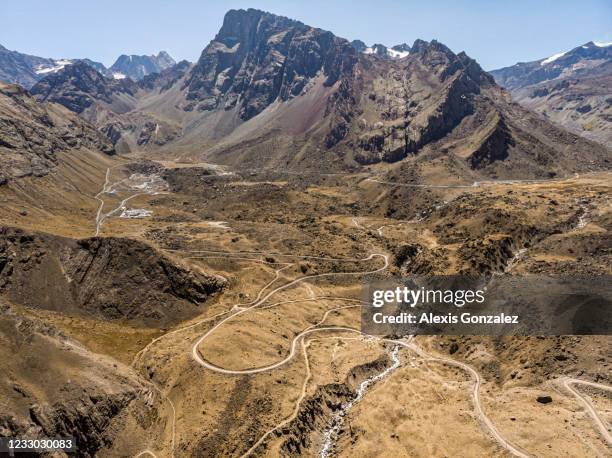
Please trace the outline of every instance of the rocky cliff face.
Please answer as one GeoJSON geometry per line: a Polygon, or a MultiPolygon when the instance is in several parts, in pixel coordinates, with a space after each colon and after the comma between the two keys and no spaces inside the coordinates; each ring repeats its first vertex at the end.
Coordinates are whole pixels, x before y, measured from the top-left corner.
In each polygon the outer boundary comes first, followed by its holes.
{"type": "Polygon", "coordinates": [[[190,135],[216,143],[220,134],[230,136],[231,141],[222,140],[223,146],[212,150],[211,160],[260,167],[266,162],[291,164],[295,161],[288,152],[300,147],[300,164],[342,163],[353,166],[384,162],[394,162],[432,150],[446,153],[448,162],[461,163],[461,167],[447,166],[461,176],[469,169],[490,176],[507,176],[514,173],[540,176],[547,173],[566,173],[565,169],[577,171],[576,162],[604,165],[610,158],[609,151],[561,132],[527,111],[515,108],[490,75],[465,53],[456,54],[438,41],[416,40],[412,46],[400,45],[393,48],[369,47],[358,41],[349,43],[330,34],[289,19],[254,10],[229,11],[218,35],[204,51],[198,63],[186,76],[182,87],[184,98],[176,104],[189,112],[215,113],[196,136],[197,124],[190,125],[190,135]],[[571,145],[585,151],[580,161],[567,153],[571,145]],[[221,113],[236,110],[240,123],[232,117],[221,113]],[[264,110],[274,102],[278,102],[273,110],[264,110]],[[242,122],[252,127],[238,129],[242,122]]]}
{"type": "Polygon", "coordinates": [[[464,167],[491,176],[510,176],[514,173],[525,176],[544,176],[587,167],[587,162],[603,167],[610,163],[610,152],[595,144],[583,141],[510,102],[507,94],[497,86],[493,78],[465,53],[456,54],[439,42],[416,40],[408,56],[398,60],[383,59],[363,53],[353,74],[343,78],[341,88],[329,99],[327,110],[332,127],[326,139],[327,146],[353,155],[355,161],[361,164],[399,161],[411,156],[424,156],[423,161],[431,161],[431,157],[423,154],[430,152],[443,155],[443,159],[457,176],[466,175],[464,167]],[[580,160],[568,153],[569,148],[578,147],[585,154],[580,160]]]}
{"type": "Polygon", "coordinates": [[[255,116],[276,100],[286,101],[305,92],[314,78],[320,74],[326,86],[333,86],[342,75],[351,72],[356,60],[356,53],[346,40],[335,37],[332,33],[304,25],[297,21],[256,10],[231,10],[226,14],[223,25],[216,37],[205,49],[185,83],[187,89],[185,109],[205,111],[238,107],[240,118],[245,121],[255,116]]]}
{"type": "Polygon", "coordinates": [[[164,91],[169,89],[181,79],[191,69],[192,65],[189,61],[184,60],[159,72],[150,74],[142,78],[138,83],[139,87],[150,91],[155,90],[164,91]]]}
{"type": "Polygon", "coordinates": [[[408,154],[415,153],[425,145],[446,136],[466,117],[474,112],[475,96],[481,93],[481,88],[494,85],[492,79],[472,60],[464,54],[456,55],[445,46],[435,41],[429,43],[417,40],[410,55],[398,62],[371,60],[367,55],[362,57],[358,77],[346,80],[349,87],[345,95],[334,99],[328,108],[332,112],[339,110],[343,113],[338,122],[336,129],[346,132],[344,137],[335,137],[336,143],[344,139],[347,146],[357,149],[356,161],[364,164],[382,161],[393,162],[405,158],[408,154]],[[345,103],[348,96],[355,98],[355,103],[345,103]]]}
{"type": "Polygon", "coordinates": [[[148,75],[160,72],[177,64],[167,52],[162,51],[155,55],[148,56],[146,55],[121,55],[109,69],[115,79],[122,79],[127,77],[137,82],[148,75]]]}
{"type": "Polygon", "coordinates": [[[16,85],[7,85],[0,83],[0,155],[3,159],[0,163],[0,183],[12,178],[30,175],[42,176],[48,173],[57,163],[56,153],[73,151],[83,148],[100,151],[110,154],[114,152],[110,142],[92,126],[68,110],[57,105],[38,103],[27,91],[16,85]]]}

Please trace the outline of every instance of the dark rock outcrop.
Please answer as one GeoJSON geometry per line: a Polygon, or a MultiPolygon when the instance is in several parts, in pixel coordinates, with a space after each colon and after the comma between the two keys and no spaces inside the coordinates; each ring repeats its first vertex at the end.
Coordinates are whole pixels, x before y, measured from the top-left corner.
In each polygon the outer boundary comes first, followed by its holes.
{"type": "Polygon", "coordinates": [[[0,301],[0,370],[4,376],[0,378],[0,391],[3,401],[3,407],[0,411],[0,436],[38,438],[73,437],[77,443],[78,456],[89,457],[97,456],[100,450],[111,446],[117,435],[117,429],[124,425],[125,415],[133,403],[139,403],[138,399],[151,394],[150,389],[142,384],[130,370],[113,360],[93,353],[68,337],[52,324],[28,317],[15,307],[0,301]]]}
{"type": "Polygon", "coordinates": [[[0,288],[15,302],[35,307],[71,312],[112,319],[132,320],[139,323],[161,325],[178,322],[197,313],[198,306],[224,287],[224,281],[219,278],[185,268],[140,241],[118,238],[92,238],[77,241],[60,237],[36,233],[30,234],[18,229],[2,228],[0,232],[0,259],[4,259],[4,266],[0,274],[0,288]]]}
{"type": "Polygon", "coordinates": [[[359,53],[361,53],[365,51],[368,47],[363,41],[359,40],[354,40],[352,41],[351,42],[351,46],[359,53]]]}
{"type": "Polygon", "coordinates": [[[514,144],[512,137],[506,124],[503,117],[499,116],[492,130],[486,136],[484,140],[478,148],[469,156],[468,161],[471,167],[475,169],[484,167],[493,163],[507,158],[509,147],[514,144]]]}
{"type": "Polygon", "coordinates": [[[191,63],[185,60],[183,60],[178,63],[157,73],[150,74],[142,78],[138,83],[139,87],[150,91],[154,90],[165,91],[172,87],[175,83],[185,75],[192,65],[191,63]]]}
{"type": "Polygon", "coordinates": [[[401,43],[403,44],[394,45],[391,49],[396,50],[394,51],[409,52],[411,51],[411,47],[406,43],[401,43]]]}

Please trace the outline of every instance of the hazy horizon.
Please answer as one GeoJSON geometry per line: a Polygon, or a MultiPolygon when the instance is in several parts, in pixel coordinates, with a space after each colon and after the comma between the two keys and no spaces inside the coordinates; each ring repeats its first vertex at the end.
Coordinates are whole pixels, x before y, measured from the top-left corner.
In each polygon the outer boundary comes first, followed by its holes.
{"type": "Polygon", "coordinates": [[[197,2],[193,0],[176,1],[171,5],[157,1],[120,2],[116,0],[84,3],[74,0],[57,1],[52,4],[38,0],[3,5],[3,26],[0,30],[0,44],[9,49],[42,57],[63,58],[89,58],[109,66],[122,54],[155,54],[164,49],[177,61],[184,59],[194,62],[219,29],[225,14],[229,9],[254,8],[299,20],[309,25],[324,29],[349,40],[360,39],[369,45],[380,43],[391,46],[405,42],[411,44],[418,38],[428,40],[437,39],[448,46],[455,52],[464,51],[488,70],[546,57],[593,40],[612,41],[612,3],[599,0],[586,1],[579,4],[569,1],[543,1],[536,5],[526,1],[517,1],[510,5],[479,0],[458,2],[440,1],[434,5],[411,2],[381,1],[374,6],[369,2],[326,2],[315,0],[308,3],[269,1],[197,2]]]}

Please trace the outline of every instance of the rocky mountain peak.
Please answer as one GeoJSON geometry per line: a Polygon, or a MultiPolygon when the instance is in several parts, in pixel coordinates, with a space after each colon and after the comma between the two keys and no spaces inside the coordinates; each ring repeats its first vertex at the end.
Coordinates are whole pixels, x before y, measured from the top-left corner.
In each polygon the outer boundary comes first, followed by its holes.
{"type": "Polygon", "coordinates": [[[364,42],[360,40],[354,40],[351,42],[351,46],[359,53],[363,53],[368,47],[365,42],[364,42]]]}
{"type": "Polygon", "coordinates": [[[82,59],[53,59],[34,56],[10,50],[0,45],[0,80],[11,83],[16,83],[28,89],[41,79],[64,68],[65,66],[79,62],[83,62],[91,66],[106,76],[110,76],[110,74],[103,64],[86,58],[82,59]]]}
{"type": "Polygon", "coordinates": [[[444,44],[436,40],[429,42],[420,39],[416,39],[410,51],[411,55],[444,80],[462,70],[466,78],[470,80],[470,84],[474,84],[478,86],[495,84],[493,78],[481,68],[478,63],[464,52],[456,54],[444,44]]]}
{"type": "Polygon", "coordinates": [[[530,85],[563,77],[578,76],[589,73],[593,69],[607,63],[612,60],[612,43],[607,43],[591,41],[567,51],[557,53],[545,58],[529,62],[520,62],[514,65],[491,71],[499,84],[511,90],[530,85]]]}
{"type": "Polygon", "coordinates": [[[162,64],[165,68],[168,68],[176,64],[175,60],[165,51],[161,50],[157,55],[156,58],[158,62],[162,64]]]}
{"type": "Polygon", "coordinates": [[[444,54],[449,56],[453,56],[455,55],[447,46],[440,42],[434,39],[429,42],[421,39],[416,39],[414,43],[410,49],[413,54],[420,54],[433,53],[435,52],[444,54]]]}
{"type": "Polygon", "coordinates": [[[402,52],[409,52],[411,51],[411,47],[407,44],[405,43],[401,43],[403,44],[394,45],[391,49],[402,52]]]}
{"type": "Polygon", "coordinates": [[[79,61],[65,67],[57,72],[49,75],[34,85],[31,90],[32,94],[40,101],[50,101],[58,103],[77,113],[81,113],[97,100],[111,103],[113,93],[122,92],[133,94],[137,88],[134,82],[128,79],[122,80],[114,80],[105,77],[85,62],[79,61]]]}
{"type": "Polygon", "coordinates": [[[321,75],[323,82],[326,86],[333,85],[343,73],[350,72],[356,60],[356,53],[346,40],[336,37],[330,32],[307,26],[300,22],[254,9],[242,10],[230,10],[225,16],[223,25],[213,41],[206,48],[185,82],[187,103],[183,109],[205,111],[221,107],[228,110],[237,107],[241,119],[246,120],[258,114],[277,99],[287,100],[307,90],[317,76],[321,75]]]}
{"type": "Polygon", "coordinates": [[[430,43],[424,40],[420,39],[416,39],[411,47],[411,51],[414,53],[421,53],[425,51],[429,47],[430,43]]]}
{"type": "Polygon", "coordinates": [[[128,77],[135,81],[139,81],[146,76],[153,73],[157,73],[176,64],[173,58],[166,51],[161,51],[156,55],[121,55],[109,69],[112,73],[114,78],[119,79],[128,77]]]}
{"type": "Polygon", "coordinates": [[[371,48],[371,54],[375,54],[380,56],[385,58],[388,54],[388,50],[387,46],[384,45],[379,43],[375,43],[371,48]]]}
{"type": "Polygon", "coordinates": [[[566,52],[561,52],[539,61],[540,66],[556,68],[568,68],[582,61],[609,60],[612,58],[612,43],[603,43],[591,41],[566,52]]]}
{"type": "Polygon", "coordinates": [[[215,38],[215,41],[221,42],[229,47],[233,47],[236,43],[240,43],[244,46],[253,48],[257,44],[253,39],[257,37],[259,27],[263,28],[262,32],[279,32],[290,28],[297,29],[309,28],[299,21],[276,15],[260,10],[250,8],[248,9],[229,10],[224,17],[223,24],[215,38]]]}

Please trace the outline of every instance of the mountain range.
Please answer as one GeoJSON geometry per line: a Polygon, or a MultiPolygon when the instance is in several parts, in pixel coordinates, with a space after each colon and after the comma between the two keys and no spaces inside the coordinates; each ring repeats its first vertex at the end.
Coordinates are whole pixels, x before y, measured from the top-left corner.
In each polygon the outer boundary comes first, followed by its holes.
{"type": "Polygon", "coordinates": [[[147,56],[129,55],[121,55],[110,68],[106,68],[102,63],[87,59],[56,59],[39,57],[21,53],[17,51],[12,51],[0,45],[0,81],[18,84],[27,89],[31,88],[36,82],[63,69],[67,66],[80,62],[87,64],[103,75],[109,78],[121,79],[127,77],[137,81],[152,73],[157,73],[177,63],[163,50],[156,55],[147,56]]]}
{"type": "Polygon", "coordinates": [[[612,147],[612,43],[596,42],[591,41],[568,51],[559,53],[549,57],[530,62],[520,63],[491,72],[498,84],[508,89],[517,101],[528,108],[542,114],[553,121],[576,133],[612,147]]]}
{"type": "Polygon", "coordinates": [[[135,81],[139,81],[146,76],[153,73],[158,73],[176,64],[174,60],[167,52],[162,51],[155,55],[148,56],[128,55],[121,55],[109,69],[115,79],[120,79],[128,77],[135,81]]]}
{"type": "MultiPolygon", "coordinates": [[[[424,164],[435,164],[448,175],[468,180],[480,177],[544,177],[609,166],[611,152],[600,144],[584,140],[513,102],[509,94],[497,85],[494,78],[463,52],[456,54],[440,42],[416,40],[412,46],[400,45],[389,49],[380,45],[368,47],[294,20],[253,9],[228,11],[221,28],[194,65],[186,61],[172,66],[172,59],[165,53],[150,57],[162,71],[141,77],[143,72],[154,71],[139,59],[122,56],[110,70],[136,78],[110,78],[87,61],[78,61],[49,73],[34,84],[30,92],[40,101],[58,103],[79,114],[109,138],[118,152],[145,151],[152,157],[182,157],[244,167],[307,169],[321,167],[351,170],[370,165],[399,163],[388,171],[405,180],[424,164]]],[[[541,84],[563,73],[556,67],[578,62],[570,54],[493,73],[501,83],[516,91],[519,75],[529,75],[530,84],[541,84]]],[[[607,52],[607,47],[582,47],[581,54],[607,52]]]]}
{"type": "MultiPolygon", "coordinates": [[[[604,72],[607,47],[587,44],[571,64],[567,56],[555,56],[493,76],[469,56],[434,40],[391,46],[351,41],[292,19],[251,9],[228,11],[219,30],[195,62],[174,62],[164,53],[149,57],[123,56],[110,69],[86,59],[58,61],[2,50],[0,102],[0,437],[74,439],[81,457],[407,456],[608,456],[605,425],[612,379],[612,340],[606,334],[610,322],[609,279],[612,274],[612,153],[609,147],[564,128],[551,114],[530,110],[511,95],[567,82],[539,100],[573,91],[579,114],[588,116],[582,86],[606,92],[604,72]],[[490,328],[447,328],[450,335],[427,335],[399,325],[372,334],[365,318],[373,309],[366,284],[402,285],[406,277],[430,287],[456,290],[457,307],[448,302],[432,309],[432,322],[448,323],[452,315],[486,318],[486,304],[469,304],[461,277],[491,293],[502,290],[503,313],[490,328]],[[517,311],[520,327],[498,323],[517,311]]],[[[100,8],[123,20],[110,23],[108,32],[121,36],[124,20],[142,20],[156,9],[100,8]]],[[[96,11],[89,3],[75,12],[96,11]]]]}

